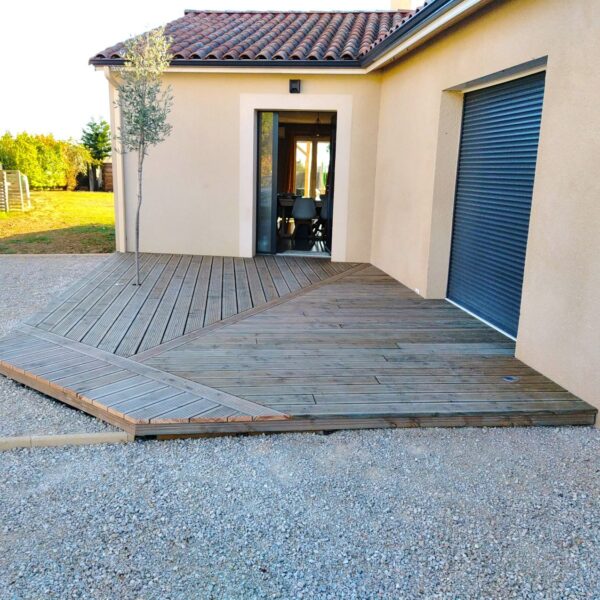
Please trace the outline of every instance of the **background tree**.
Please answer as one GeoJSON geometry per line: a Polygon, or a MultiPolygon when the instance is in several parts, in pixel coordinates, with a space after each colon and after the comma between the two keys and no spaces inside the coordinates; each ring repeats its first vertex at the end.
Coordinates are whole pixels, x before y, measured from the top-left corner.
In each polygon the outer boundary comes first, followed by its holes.
{"type": "Polygon", "coordinates": [[[65,188],[70,191],[75,190],[77,186],[77,175],[86,173],[93,162],[93,157],[87,148],[80,144],[75,143],[71,141],[61,141],[59,143],[64,165],[63,169],[65,182],[65,188]]]}
{"type": "Polygon", "coordinates": [[[159,28],[128,41],[126,47],[124,67],[120,69],[121,81],[117,87],[118,98],[116,103],[121,115],[121,124],[116,138],[119,144],[117,148],[121,153],[137,152],[138,184],[137,205],[135,227],[135,248],[136,284],[140,285],[139,266],[140,212],[143,198],[142,188],[144,159],[148,154],[149,148],[165,140],[173,129],[166,119],[172,107],[172,92],[170,87],[163,88],[160,78],[171,62],[170,41],[164,34],[164,28],[159,28]]]}
{"type": "Polygon", "coordinates": [[[101,118],[97,121],[93,119],[89,121],[83,130],[81,139],[83,146],[87,148],[91,155],[93,160],[89,169],[90,187],[90,191],[95,191],[97,187],[97,169],[111,153],[111,138],[110,125],[103,119],[101,118]]]}

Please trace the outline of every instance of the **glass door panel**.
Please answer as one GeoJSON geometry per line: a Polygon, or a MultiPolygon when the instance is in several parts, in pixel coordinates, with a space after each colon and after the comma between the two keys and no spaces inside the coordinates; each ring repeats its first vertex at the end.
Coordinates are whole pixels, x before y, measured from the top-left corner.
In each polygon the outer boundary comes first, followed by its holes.
{"type": "Polygon", "coordinates": [[[277,196],[277,164],[278,142],[278,112],[258,112],[258,148],[257,201],[256,248],[258,253],[276,253],[276,248],[277,196]]]}

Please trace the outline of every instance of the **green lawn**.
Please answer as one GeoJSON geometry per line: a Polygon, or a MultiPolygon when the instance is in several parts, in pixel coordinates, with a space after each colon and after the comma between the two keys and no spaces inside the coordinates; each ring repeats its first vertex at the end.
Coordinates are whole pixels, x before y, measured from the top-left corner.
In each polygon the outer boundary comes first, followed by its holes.
{"type": "Polygon", "coordinates": [[[113,252],[115,244],[113,193],[91,192],[40,191],[31,193],[33,208],[25,213],[15,212],[6,213],[0,212],[0,254],[30,253],[35,254],[64,253],[96,253],[113,252]]]}

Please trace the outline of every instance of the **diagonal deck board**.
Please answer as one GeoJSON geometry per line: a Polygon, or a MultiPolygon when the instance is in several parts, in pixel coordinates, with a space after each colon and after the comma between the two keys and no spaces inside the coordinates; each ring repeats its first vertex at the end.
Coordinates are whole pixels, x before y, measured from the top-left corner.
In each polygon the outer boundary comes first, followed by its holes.
{"type": "Polygon", "coordinates": [[[372,266],[338,263],[311,257],[260,256],[252,258],[202,257],[148,254],[141,257],[141,285],[135,287],[133,255],[116,255],[11,334],[0,340],[0,372],[137,435],[250,431],[281,431],[372,427],[458,425],[591,424],[597,411],[514,357],[514,343],[444,300],[425,300],[372,266]]]}
{"type": "MultiPolygon", "coordinates": [[[[479,321],[448,303],[437,301],[427,302],[372,266],[340,273],[298,295],[290,294],[284,303],[267,305],[263,311],[247,314],[218,328],[202,330],[186,338],[184,343],[165,345],[135,359],[194,381],[284,411],[293,419],[335,417],[343,421],[356,418],[456,415],[464,416],[521,415],[527,413],[559,415],[570,408],[575,413],[585,412],[586,405],[558,385],[514,358],[514,343],[479,321]]],[[[296,264],[309,281],[333,271],[324,263],[302,257],[296,264]]]]}
{"type": "MultiPolygon", "coordinates": [[[[281,412],[175,376],[57,335],[23,324],[21,329],[0,341],[0,372],[52,396],[131,431],[140,423],[147,423],[155,416],[187,405],[193,402],[204,407],[206,411],[221,409],[220,418],[250,421],[265,419],[285,419],[286,415],[281,412]],[[39,340],[51,348],[42,361],[25,355],[15,359],[5,357],[4,352],[28,337],[34,340],[39,340]]],[[[210,423],[215,422],[216,416],[211,414],[210,423]]],[[[199,410],[193,415],[203,412],[199,410]]]]}

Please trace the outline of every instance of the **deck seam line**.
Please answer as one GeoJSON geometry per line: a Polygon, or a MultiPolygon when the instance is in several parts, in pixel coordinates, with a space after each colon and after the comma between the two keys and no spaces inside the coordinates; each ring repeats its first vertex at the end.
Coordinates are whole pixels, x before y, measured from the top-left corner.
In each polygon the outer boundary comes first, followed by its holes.
{"type": "Polygon", "coordinates": [[[59,345],[105,361],[123,369],[128,370],[167,385],[189,392],[195,393],[199,396],[235,410],[240,411],[255,417],[271,417],[275,419],[285,419],[290,418],[286,414],[265,406],[201,384],[160,370],[145,364],[134,361],[126,357],[111,354],[93,347],[26,325],[22,324],[17,330],[59,345]]]}
{"type": "Polygon", "coordinates": [[[249,309],[200,329],[189,332],[175,339],[142,352],[127,357],[136,362],[142,363],[149,358],[153,357],[165,351],[173,349],[186,344],[205,335],[234,324],[297,298],[323,286],[334,282],[365,269],[370,265],[363,263],[348,269],[344,272],[316,282],[290,293],[249,309]]]}

